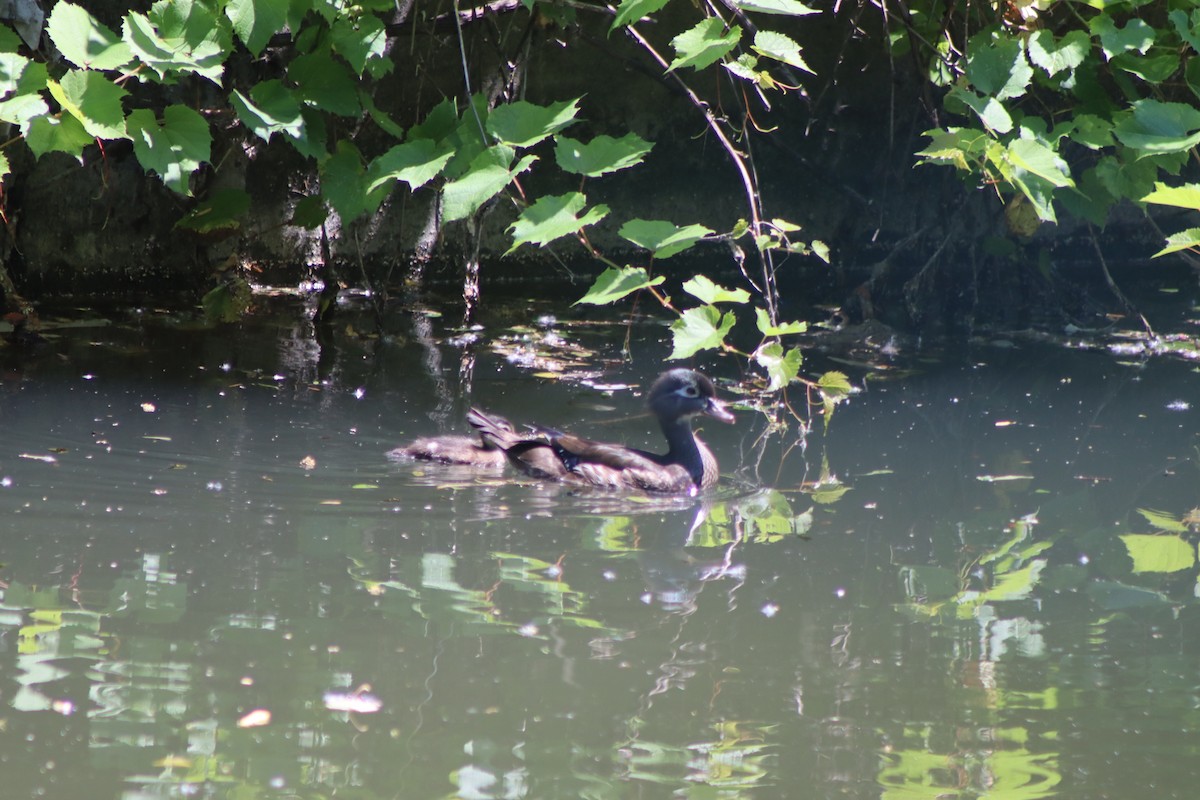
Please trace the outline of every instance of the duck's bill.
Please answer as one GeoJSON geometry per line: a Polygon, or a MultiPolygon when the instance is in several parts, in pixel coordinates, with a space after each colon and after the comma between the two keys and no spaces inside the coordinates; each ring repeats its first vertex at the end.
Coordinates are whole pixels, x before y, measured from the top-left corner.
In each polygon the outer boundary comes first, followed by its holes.
{"type": "Polygon", "coordinates": [[[725,423],[732,423],[736,420],[734,416],[721,401],[710,399],[705,413],[710,416],[725,423]]]}

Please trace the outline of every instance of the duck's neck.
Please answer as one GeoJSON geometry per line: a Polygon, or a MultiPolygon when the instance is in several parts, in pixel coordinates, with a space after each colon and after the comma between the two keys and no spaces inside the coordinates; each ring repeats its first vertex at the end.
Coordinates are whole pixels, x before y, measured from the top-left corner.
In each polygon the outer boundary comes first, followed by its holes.
{"type": "Polygon", "coordinates": [[[668,443],[668,453],[663,457],[664,463],[681,465],[688,472],[696,486],[701,487],[705,472],[705,462],[702,444],[694,436],[690,419],[684,418],[674,420],[660,419],[661,428],[668,443]]]}

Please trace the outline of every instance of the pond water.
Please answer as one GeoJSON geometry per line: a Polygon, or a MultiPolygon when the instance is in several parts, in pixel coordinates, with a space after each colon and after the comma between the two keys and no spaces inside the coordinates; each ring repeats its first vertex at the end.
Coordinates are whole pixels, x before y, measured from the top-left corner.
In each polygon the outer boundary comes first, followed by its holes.
{"type": "MultiPolygon", "coordinates": [[[[837,409],[829,426],[765,436],[762,415],[743,409],[735,426],[704,425],[727,479],[714,496],[674,501],[560,490],[503,474],[388,461],[386,450],[419,435],[458,429],[468,405],[655,449],[641,394],[669,351],[663,324],[539,319],[546,307],[519,301],[466,337],[441,319],[403,316],[388,337],[363,336],[367,318],[349,310],[332,334],[317,340],[298,308],[279,302],[244,324],[208,329],[189,316],[149,311],[102,320],[77,315],[37,349],[0,348],[0,795],[16,798],[658,798],[1193,797],[1200,732],[1200,643],[1196,546],[1200,509],[1192,361],[1018,340],[980,340],[952,353],[905,348],[885,360],[810,354],[806,370],[842,369],[862,391],[837,409]]],[[[698,362],[733,400],[734,361],[698,362]]]]}

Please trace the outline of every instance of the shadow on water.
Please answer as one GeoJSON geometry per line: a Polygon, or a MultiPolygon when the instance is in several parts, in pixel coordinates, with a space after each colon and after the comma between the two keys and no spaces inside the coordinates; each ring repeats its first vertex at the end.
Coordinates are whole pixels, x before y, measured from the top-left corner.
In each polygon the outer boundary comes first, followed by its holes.
{"type": "MultiPolygon", "coordinates": [[[[0,762],[12,797],[615,797],[1125,797],[1154,781],[1156,797],[1191,797],[1200,647],[1196,622],[1198,478],[1190,363],[1045,345],[978,342],[956,356],[901,351],[871,364],[814,352],[809,368],[844,368],[864,390],[809,433],[766,436],[756,414],[702,431],[726,474],[721,489],[700,498],[646,498],[542,484],[507,473],[387,461],[385,451],[416,436],[459,431],[469,404],[648,449],[659,448],[640,395],[668,351],[662,322],[643,318],[630,326],[545,317],[528,302],[461,332],[426,314],[389,339],[356,333],[353,314],[321,340],[291,307],[217,331],[157,313],[50,329],[35,353],[0,350],[0,762]]],[[[703,368],[720,379],[733,367],[717,361],[703,368]]]]}

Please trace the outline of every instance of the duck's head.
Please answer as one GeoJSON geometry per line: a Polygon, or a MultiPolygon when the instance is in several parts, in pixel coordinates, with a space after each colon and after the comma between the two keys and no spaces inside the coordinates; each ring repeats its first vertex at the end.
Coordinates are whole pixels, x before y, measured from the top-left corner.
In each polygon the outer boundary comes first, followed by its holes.
{"type": "Polygon", "coordinates": [[[652,386],[648,395],[648,404],[653,413],[662,420],[669,421],[705,414],[726,423],[734,422],[734,416],[716,396],[716,387],[709,378],[691,369],[679,368],[664,372],[652,386]]]}

